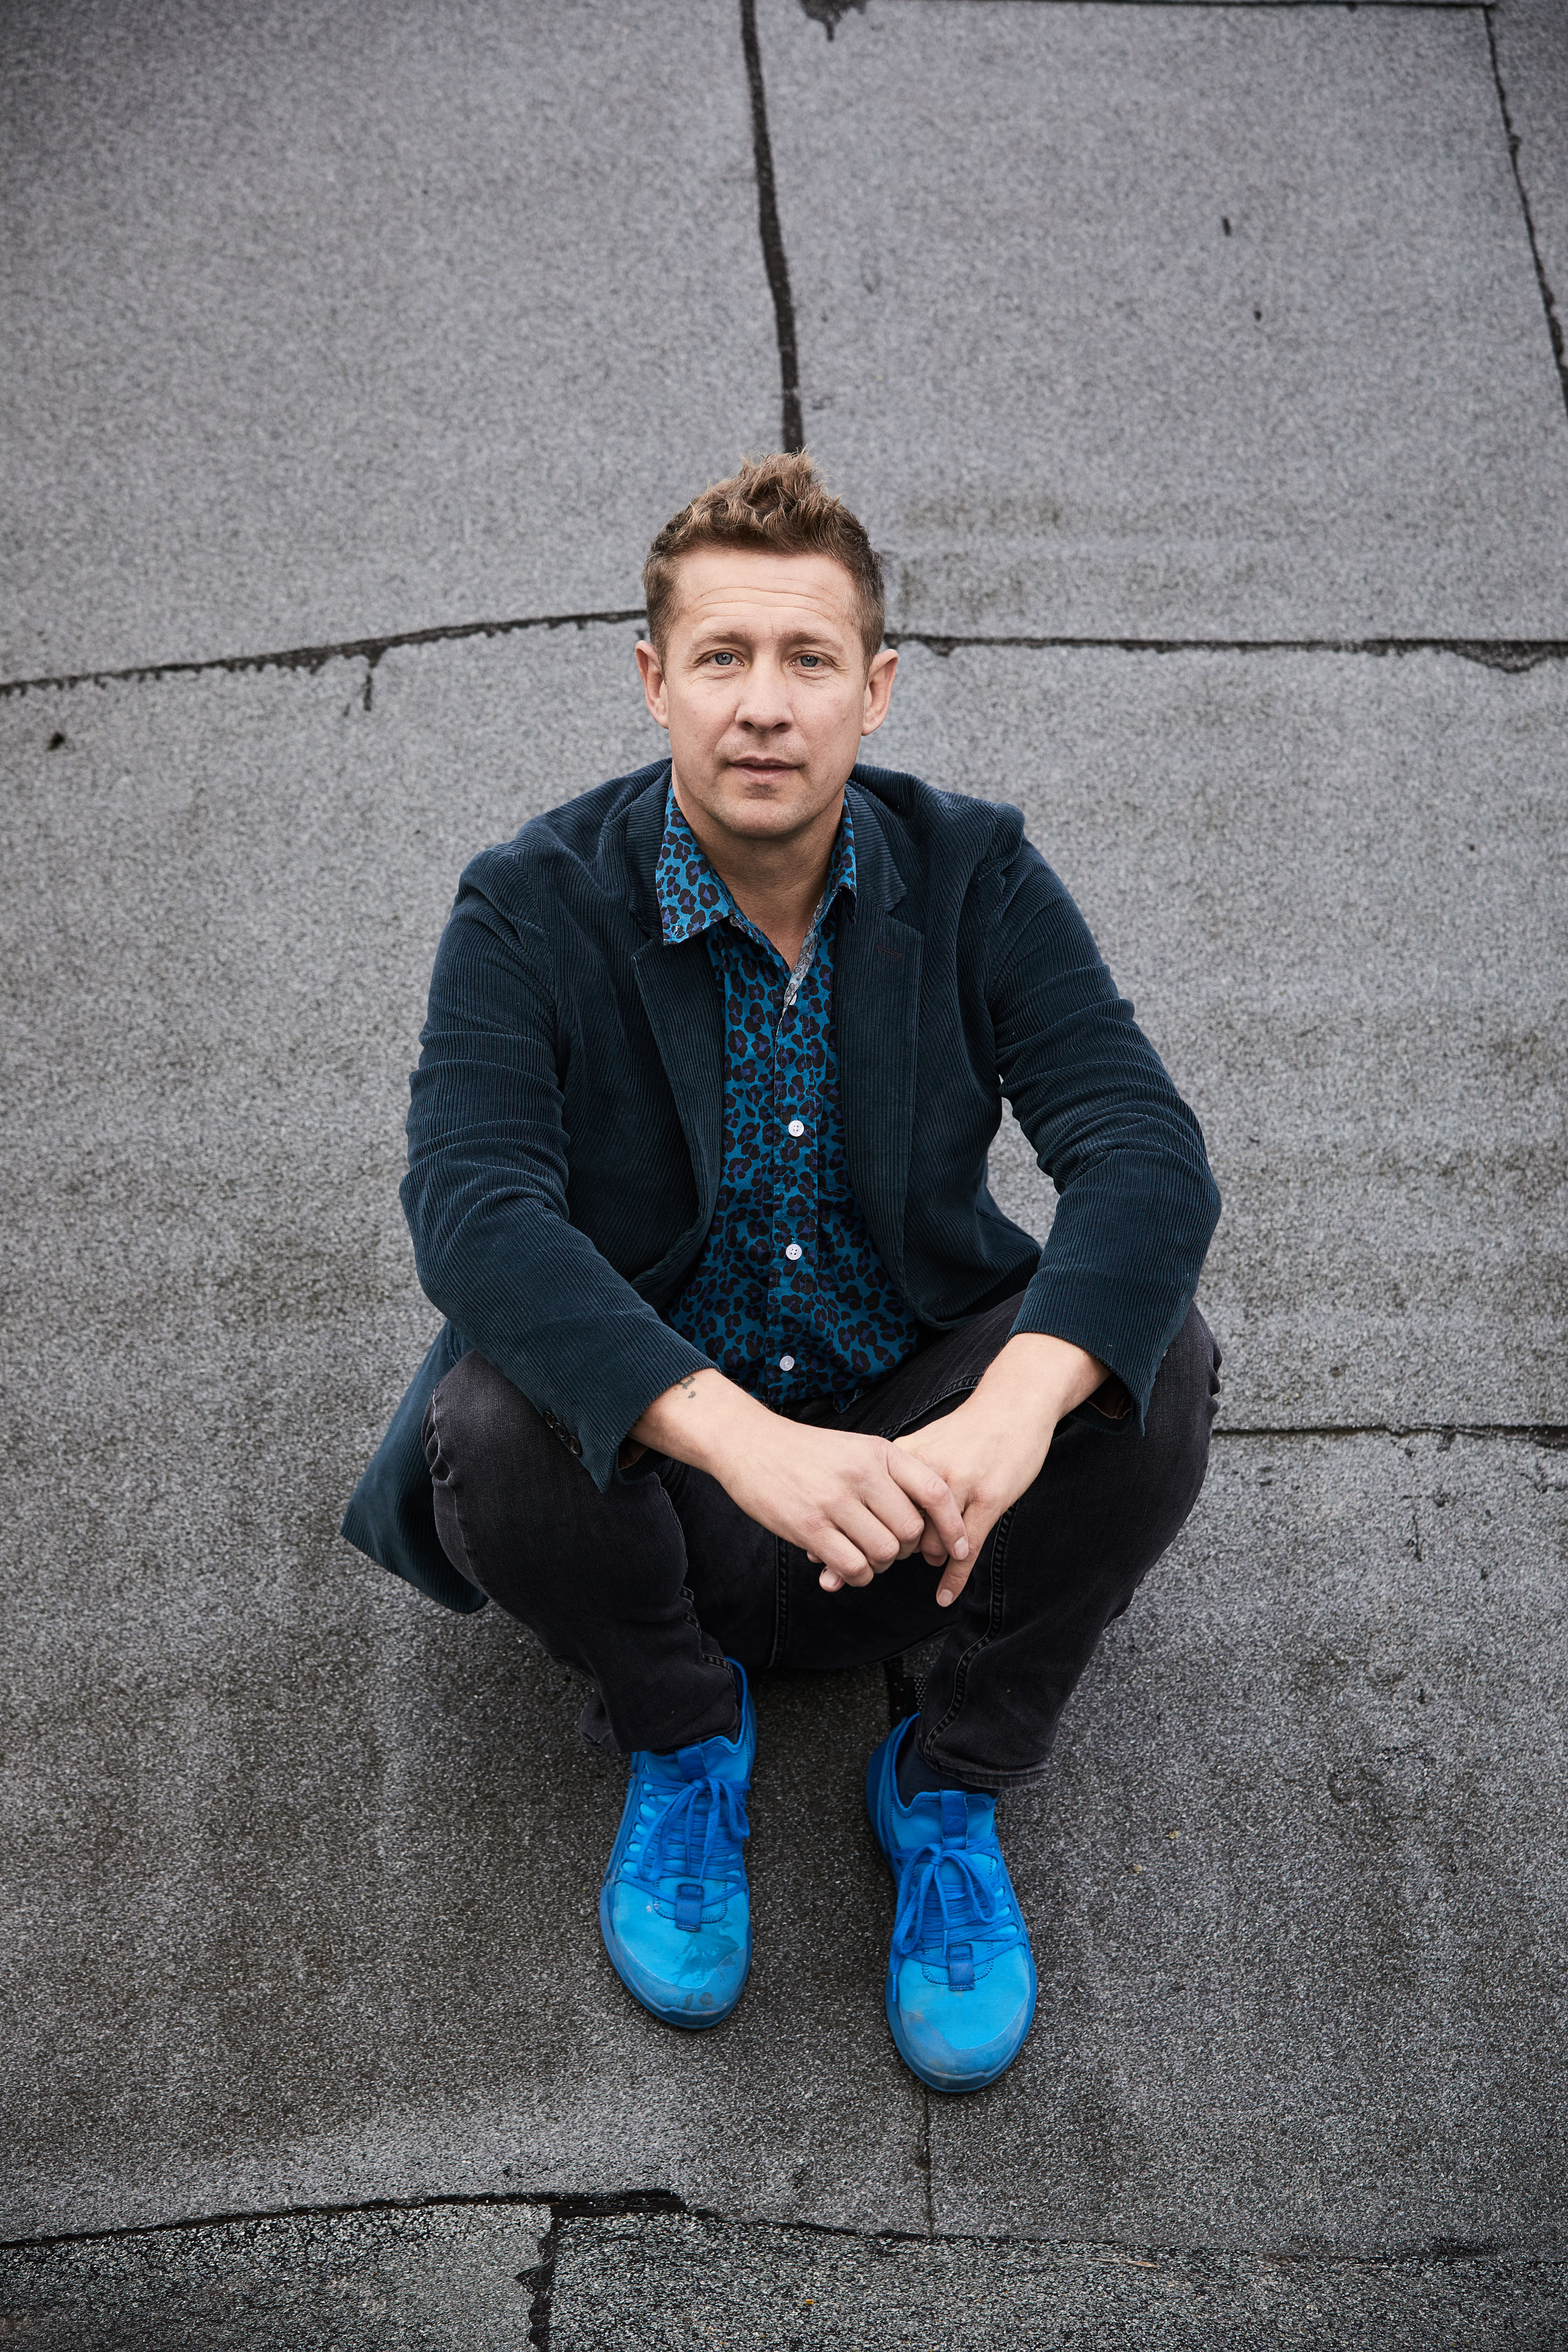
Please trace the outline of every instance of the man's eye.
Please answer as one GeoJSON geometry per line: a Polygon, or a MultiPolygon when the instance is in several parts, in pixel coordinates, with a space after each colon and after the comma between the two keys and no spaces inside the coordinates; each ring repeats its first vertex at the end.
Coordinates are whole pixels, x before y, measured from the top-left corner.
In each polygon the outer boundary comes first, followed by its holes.
{"type": "Polygon", "coordinates": [[[737,657],[731,652],[721,651],[716,653],[711,656],[716,665],[732,665],[737,657]]]}
{"type": "Polygon", "coordinates": [[[813,654],[804,654],[799,657],[803,667],[820,667],[822,657],[813,654]]]}

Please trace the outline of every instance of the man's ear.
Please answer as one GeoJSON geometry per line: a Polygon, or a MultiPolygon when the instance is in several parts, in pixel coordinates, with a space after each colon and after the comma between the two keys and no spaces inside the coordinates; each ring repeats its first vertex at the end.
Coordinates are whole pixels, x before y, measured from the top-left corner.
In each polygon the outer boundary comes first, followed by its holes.
{"type": "Polygon", "coordinates": [[[655,721],[668,731],[668,725],[667,687],[660,656],[649,639],[638,640],[635,651],[648,710],[655,721]]]}
{"type": "Polygon", "coordinates": [[[863,736],[875,731],[882,723],[887,714],[899,656],[895,648],[884,645],[872,659],[868,669],[861,732],[863,736]]]}

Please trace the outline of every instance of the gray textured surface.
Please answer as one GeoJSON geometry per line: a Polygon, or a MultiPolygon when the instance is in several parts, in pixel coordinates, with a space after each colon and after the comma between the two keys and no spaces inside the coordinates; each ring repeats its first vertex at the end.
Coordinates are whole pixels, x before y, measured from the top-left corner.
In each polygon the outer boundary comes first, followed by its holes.
{"type": "Polygon", "coordinates": [[[1363,2352],[1428,2352],[1433,2346],[1491,2352],[1498,2345],[1555,2352],[1568,2326],[1568,2287],[1558,2267],[1504,2258],[1409,2261],[1379,2266],[1140,2254],[1114,2249],[877,2242],[662,2218],[571,2224],[557,2260],[551,2352],[669,2352],[701,2342],[760,2352],[811,2352],[816,2346],[854,2347],[857,2352],[1061,2352],[1092,2344],[1097,2352],[1254,2352],[1263,2344],[1363,2352]]]}
{"type": "Polygon", "coordinates": [[[887,1721],[880,1675],[763,1694],[759,1842],[760,2000],[710,2042],[658,2028],[620,1992],[599,1949],[594,1896],[620,1809],[621,1772],[576,1745],[581,1696],[497,1613],[461,1622],[437,1612],[338,1542],[340,1510],[434,1321],[416,1290],[395,1199],[406,1069],[437,931],[465,851],[513,827],[559,771],[599,772],[652,731],[632,700],[629,633],[568,633],[399,656],[364,713],[358,670],[89,688],[0,706],[14,752],[4,823],[5,997],[14,1084],[27,1107],[5,1133],[7,1197],[24,1208],[5,1256],[6,1587],[12,1597],[3,1788],[16,1892],[2,1979],[12,2021],[4,2234],[372,2197],[531,2187],[668,2184],[695,2198],[834,2220],[918,2217],[914,2089],[889,2061],[875,2001],[881,1916],[859,1913],[858,1771],[887,1721]]]}
{"type": "Polygon", "coordinates": [[[0,2323],[7,2341],[40,2352],[263,2352],[310,2343],[356,2352],[514,2352],[547,2297],[550,2352],[674,2352],[700,2341],[763,2352],[805,2352],[817,2344],[879,2352],[962,2345],[973,2352],[1063,2352],[1089,2337],[1107,2352],[1254,2352],[1259,2342],[1355,2352],[1556,2352],[1568,2321],[1568,2284],[1560,2263],[1493,2253],[1433,2255],[1370,2263],[1138,2252],[1117,2247],[874,2238],[666,2214],[566,2217],[548,2237],[549,2210],[527,2205],[261,2221],[0,2253],[0,2323]]]}
{"type": "Polygon", "coordinates": [[[751,120],[731,0],[686,0],[658,16],[577,1],[545,8],[464,0],[443,5],[206,0],[14,0],[5,14],[0,300],[6,321],[0,423],[6,491],[0,557],[0,677],[255,652],[440,624],[640,604],[637,572],[650,534],[691,491],[778,429],[773,322],[756,237],[751,120]]]}
{"type": "Polygon", "coordinates": [[[1355,1437],[1221,1441],[1200,1510],[1080,1686],[1042,1794],[1009,1806],[1008,1846],[1041,1971],[1040,2012],[1018,2065],[983,2097],[931,2103],[931,2173],[936,2228],[1274,2252],[1374,2253],[1455,2242],[1563,2251],[1568,2136],[1556,2065],[1568,2015],[1559,1957],[1568,1925],[1568,1845],[1560,1798],[1568,1745],[1561,1667],[1568,1555],[1568,1454],[1516,1440],[1355,1437]]]}
{"type": "MultiPolygon", "coordinates": [[[[818,2344],[877,2352],[963,2345],[968,2352],[1061,2352],[1089,2338],[1105,2352],[1251,2352],[1262,2342],[1343,2352],[1556,2352],[1568,2321],[1568,2286],[1561,2264],[1501,2254],[1426,2256],[1370,2263],[1139,2252],[1121,2248],[878,2239],[667,2215],[566,2219],[552,2250],[548,2339],[552,2352],[676,2352],[700,2341],[760,2352],[806,2352],[818,2344]]],[[[0,2253],[0,2322],[9,2341],[40,2352],[268,2352],[282,2345],[329,2344],[338,2352],[516,2352],[542,2284],[536,2259],[548,2211],[527,2206],[227,2225],[206,2231],[0,2253]]]]}
{"type": "MultiPolygon", "coordinates": [[[[654,2027],[610,1977],[592,1916],[620,1776],[574,1740],[579,1691],[500,1618],[448,1621],[345,1551],[337,1514],[429,1330],[396,1205],[404,1089],[434,943],[463,858],[542,807],[655,752],[623,626],[532,632],[284,673],[212,675],[0,698],[0,979],[10,1114],[0,1134],[0,1389],[5,1407],[1,2234],[187,2227],[0,2256],[0,2335],[46,2347],[457,2346],[761,2343],[1554,2345],[1563,2337],[1565,1468],[1563,1384],[1563,662],[1513,675],[1455,657],[907,650],[883,757],[1024,806],[1207,1127],[1228,1204],[1203,1296],[1228,1350],[1222,1440],[1201,1511],[1090,1672],[1047,1782],[1005,1828],[1042,1967],[1040,2021],[1016,2073],[974,2102],[928,2101],[899,2066],[879,2012],[889,1889],[858,1811],[859,1765],[888,1718],[880,1676],[764,1683],[753,1853],[759,1959],[736,2021],[700,2041],[654,2027]],[[674,2191],[706,2218],[478,2203],[674,2191]],[[427,2209],[202,2223],[202,2217],[414,2198],[427,2209]]],[[[232,11],[25,4],[7,16],[7,511],[0,676],[630,602],[646,531],[709,471],[775,431],[778,390],[735,9],[696,0],[648,28],[614,7],[232,11]]],[[[870,4],[826,35],[793,0],[761,0],[763,42],[812,438],[890,548],[905,626],[1121,635],[1568,634],[1568,426],[1478,11],[870,4]]],[[[1558,10],[1503,0],[1494,25],[1546,278],[1568,275],[1558,10]]],[[[1049,1207],[1010,1134],[995,1155],[1003,1197],[1041,1225],[1049,1207]]]]}
{"type": "Polygon", "coordinates": [[[895,623],[937,632],[1247,637],[1563,635],[1568,602],[1568,437],[1479,13],[1393,9],[1016,6],[1005,0],[871,0],[827,41],[794,0],[765,0],[761,13],[784,232],[796,279],[807,438],[890,555],[895,623]]]}
{"type": "MultiPolygon", "coordinates": [[[[210,2211],[395,2195],[668,2186],[701,2206],[871,2228],[923,2226],[921,2101],[886,2044],[878,1996],[887,1896],[858,1813],[858,1768],[887,1718],[879,1676],[765,1690],[756,1856],[761,1957],[736,2024],[695,2046],[646,2021],[607,1977],[591,1898],[618,1807],[616,1770],[575,1748],[576,1692],[500,1619],[445,1620],[336,1542],[337,1511],[429,1329],[395,1207],[404,1081],[434,940],[462,856],[574,783],[654,749],[621,627],[389,655],[363,709],[363,665],[29,695],[2,705],[7,1027],[19,1115],[6,1130],[5,1391],[14,1507],[2,1538],[14,1609],[4,1789],[20,1896],[8,1937],[9,2231],[120,2225],[210,2211]]],[[[942,2225],[1243,2245],[1287,2236],[1372,2251],[1442,2235],[1540,2242],[1564,2181],[1524,2057],[1562,2030],[1485,1841],[1531,1855],[1546,1937],[1568,1874],[1542,1781],[1562,1763],[1547,1578],[1558,1457],[1522,1449],[1408,1456],[1371,1439],[1295,1451],[1229,1442],[1182,1559],[1107,1650],[1045,1799],[1015,1832],[1053,1988],[1022,2068],[982,2111],[939,2110],[930,2191],[942,2225]],[[1381,1560],[1462,1461],[1531,1580],[1493,1646],[1433,1570],[1408,1586],[1409,1641],[1468,1690],[1477,1757],[1394,1664],[1402,1602],[1355,1549],[1375,1520],[1381,1560]],[[1447,1848],[1470,1944],[1446,1915],[1401,1927],[1399,2000],[1384,2000],[1360,1916],[1400,1912],[1383,1862],[1428,1900],[1429,1839],[1478,1807],[1447,1848]],[[1347,1699],[1314,1715],[1329,1648],[1370,1657],[1373,1633],[1413,1748],[1358,1843],[1360,1771],[1386,1782],[1390,1722],[1347,1699]],[[1153,1979],[1138,1839],[1185,1835],[1153,1979]],[[1270,1741],[1305,1790],[1299,1814],[1271,1818],[1270,1741]],[[1327,1727],[1350,1812],[1312,1778],[1327,1727]],[[1358,2031],[1325,2074],[1320,2036],[1351,2010],[1358,2031]],[[1145,2041],[1147,1997],[1190,2055],[1145,2041]],[[1343,1888],[1352,1927],[1308,1950],[1343,1888]],[[1307,1970],[1284,2000],[1271,1974],[1282,1948],[1307,1970]],[[1407,2100],[1395,2117],[1373,2095],[1394,2068],[1407,2100]]],[[[908,663],[901,725],[937,780],[999,790],[1009,744],[1051,738],[1029,779],[1030,815],[1139,988],[1183,1081],[1205,1087],[1242,1244],[1279,1213],[1249,1192],[1248,1165],[1285,1164],[1284,1201],[1318,1181],[1298,1070],[1254,1094],[1204,1044],[1214,1018],[1338,1023],[1331,1062],[1352,1109],[1369,1095],[1374,1004],[1432,1043],[1412,1090],[1545,1149],[1550,1099],[1514,1093],[1501,999],[1551,961],[1541,795],[1561,673],[1506,677],[1449,660],[921,656],[908,663]],[[1494,880],[1460,920],[1452,817],[1472,808],[1494,880]],[[1259,1110],[1258,1161],[1226,1161],[1236,1096],[1259,1110]],[[1348,900],[1361,841],[1377,841],[1384,898],[1348,900]],[[1412,776],[1439,819],[1402,819],[1412,776]],[[1215,872],[1248,914],[1227,925],[1215,872]]],[[[1510,1236],[1482,1171],[1469,1198],[1504,1340],[1472,1339],[1474,1384],[1416,1389],[1448,1329],[1441,1286],[1407,1280],[1407,1387],[1443,1418],[1480,1419],[1530,1340],[1520,1265],[1545,1224],[1510,1236]]],[[[1237,1312],[1271,1277],[1240,1245],[1205,1294],[1238,1366],[1226,1410],[1245,1423],[1299,1374],[1288,1317],[1237,1312]]],[[[1320,1212],[1335,1265],[1406,1266],[1396,1161],[1374,1160],[1320,1212]]],[[[1396,1380],[1394,1340],[1371,1318],[1368,1360],[1396,1380]]]]}
{"type": "Polygon", "coordinates": [[[541,2242],[552,2217],[545,2207],[520,2206],[268,2219],[115,2240],[0,2252],[0,2336],[32,2352],[283,2352],[320,2347],[341,2352],[513,2352],[526,2344],[541,2242]]]}
{"type": "Polygon", "coordinates": [[[1568,332],[1568,12],[1559,0],[1502,0],[1492,15],[1499,72],[1514,135],[1519,139],[1518,168],[1548,297],[1552,301],[1561,331],[1568,332]]]}
{"type": "MultiPolygon", "coordinates": [[[[1227,1352],[1226,1419],[1238,1425],[1493,1421],[1518,1424],[1568,1420],[1568,1168],[1564,1160],[1563,905],[1568,883],[1568,662],[1511,675],[1452,656],[1213,656],[959,649],[945,658],[910,646],[876,757],[922,765],[931,782],[1018,802],[1034,837],[1080,901],[1113,971],[1203,1118],[1226,1206],[1203,1283],[1206,1311],[1227,1352]]],[[[1027,1224],[1049,1202],[1021,1135],[1009,1127],[994,1160],[999,1196],[1027,1224]]]]}

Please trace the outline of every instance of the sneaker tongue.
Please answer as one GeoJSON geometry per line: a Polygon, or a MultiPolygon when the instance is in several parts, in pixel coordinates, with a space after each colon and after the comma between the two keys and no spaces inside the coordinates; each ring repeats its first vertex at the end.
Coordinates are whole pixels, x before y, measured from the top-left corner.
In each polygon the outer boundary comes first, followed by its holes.
{"type": "Polygon", "coordinates": [[[918,1824],[922,1837],[931,1843],[960,1845],[966,1844],[968,1822],[966,1801],[963,1791],[947,1790],[919,1791],[910,1801],[907,1809],[910,1820],[918,1824]]]}

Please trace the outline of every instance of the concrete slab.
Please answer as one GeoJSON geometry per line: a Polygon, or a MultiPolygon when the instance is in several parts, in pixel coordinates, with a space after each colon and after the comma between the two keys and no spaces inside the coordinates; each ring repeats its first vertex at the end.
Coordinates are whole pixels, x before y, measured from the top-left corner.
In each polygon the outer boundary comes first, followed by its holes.
{"type": "Polygon", "coordinates": [[[281,2347],[329,2344],[338,2352],[511,2352],[526,2339],[541,2244],[552,2219],[547,2207],[522,2205],[274,2218],[208,2228],[0,2252],[0,2327],[31,2352],[280,2352],[281,2347]]]}
{"type": "Polygon", "coordinates": [[[906,2227],[925,2212],[917,2094],[890,2054],[875,2001],[881,1921],[863,1907],[859,1772],[888,1718],[881,1675],[763,1690],[756,1843],[762,1958],[742,2017],[701,2043],[658,2029],[620,1990],[599,1953],[594,1897],[620,1807],[621,1771],[575,1742],[581,1693],[499,1614],[443,1616],[338,1542],[339,1511],[435,1319],[416,1293],[395,1198],[405,1072],[435,939],[462,856],[577,778],[626,765],[644,742],[626,632],[559,635],[405,657],[363,709],[363,667],[24,697],[5,705],[4,976],[16,1110],[4,1133],[8,1647],[0,1804],[10,1843],[4,2235],[125,2226],[195,2215],[425,2195],[659,2183],[705,2205],[906,2227]]]}
{"type": "Polygon", "coordinates": [[[1426,2352],[1434,2342],[1486,2352],[1503,2340],[1521,2352],[1556,2352],[1568,2308],[1563,2264],[1507,2254],[1441,2254],[1356,2263],[979,2241],[875,2238],[669,2214],[561,2215],[529,2205],[306,2217],[0,2252],[0,2319],[34,2352],[255,2352],[325,2339],[341,2352],[513,2352],[526,2327],[560,2352],[663,2352],[709,2339],[776,2352],[850,2342],[866,2352],[963,2344],[981,2352],[1055,2352],[1089,2336],[1108,2352],[1251,2352],[1262,2339],[1386,2352],[1426,2352]]]}
{"type": "Polygon", "coordinates": [[[760,15],[783,231],[796,290],[806,437],[889,556],[895,623],[929,632],[1247,638],[1561,635],[1568,603],[1568,433],[1479,15],[1457,10],[1016,6],[1001,0],[877,0],[842,16],[833,40],[791,0],[765,0],[760,15]]]}
{"type": "Polygon", "coordinates": [[[1486,2352],[1501,2342],[1549,2352],[1561,2344],[1568,2297],[1560,2267],[1492,2255],[1337,2266],[1217,2256],[1132,2256],[1121,2250],[889,2242],[767,2230],[666,2216],[571,2223],[563,2233],[552,2304],[551,2352],[669,2352],[709,2339],[770,2352],[851,2344],[860,2352],[962,2347],[968,2352],[1057,2352],[1089,2342],[1105,2352],[1248,2352],[1268,2342],[1385,2352],[1426,2352],[1435,2342],[1486,2352]]]}
{"type": "Polygon", "coordinates": [[[1198,1514],[1100,1653],[1067,1717],[1052,1776],[1037,1801],[1010,1803],[1008,1843],[1041,1973],[1040,2008],[1025,2056],[997,2088],[969,2101],[931,2101],[931,2184],[935,2229],[1315,2255],[1464,2246],[1563,2253],[1568,2143],[1554,2062],[1568,2018],[1557,1954],[1568,1918],[1568,1843],[1559,1795],[1568,1741],[1561,1678],[1568,1457],[1516,1439],[1222,1439],[1198,1514]]]}
{"type": "MultiPolygon", "coordinates": [[[[887,2042],[878,1999],[889,1895],[858,1808],[860,1763],[888,1719],[879,1675],[765,1687],[757,1807],[758,1973],[735,2023],[695,2045],[656,2028],[620,1994],[598,1954],[591,1895],[619,1806],[619,1772],[576,1748],[577,1690],[494,1612],[456,1624],[348,1554],[332,1534],[343,1497],[430,1331],[395,1205],[405,1079],[436,936],[463,856],[553,799],[651,751],[625,629],[574,629],[388,656],[367,686],[365,665],[21,696],[0,704],[5,777],[0,864],[13,1115],[4,1133],[8,1589],[14,1596],[0,1789],[15,1888],[4,1968],[8,2236],[373,2199],[667,2188],[704,2210],[869,2230],[1023,2231],[1153,2242],[1405,2247],[1440,2234],[1545,2246],[1562,2170],[1534,2058],[1562,2024],[1526,1948],[1562,1902],[1546,1782],[1562,1760],[1544,1562],[1563,1508],[1552,1456],[1523,1447],[1399,1454],[1373,1440],[1224,1446],[1213,1501],[1075,1707],[1062,1769],[1016,1838],[1052,1987],[1029,2070],[971,2126],[940,2111],[927,2176],[922,2104],[887,2042]],[[1435,1566],[1400,1564],[1411,1528],[1435,1566]]],[[[1249,1090],[1250,1058],[1186,1051],[1227,1008],[1236,1036],[1345,1038],[1455,992],[1481,1040],[1451,1091],[1523,1152],[1540,1104],[1515,1092],[1498,1003],[1517,985],[1529,1019],[1554,950],[1543,911],[1555,855],[1542,809],[1557,672],[1507,677],[1463,665],[1081,660],[912,658],[900,692],[932,780],[999,791],[1032,744],[1031,813],[1123,971],[1150,984],[1156,1035],[1222,1135],[1257,1105],[1259,1159],[1301,1149],[1284,1079],[1249,1090]],[[1330,855],[1340,836],[1366,844],[1375,887],[1330,855]],[[1469,837],[1500,877],[1466,899],[1469,837]]],[[[1372,1059],[1327,1060],[1311,1116],[1355,1118],[1372,1059]]],[[[1244,1399],[1284,1393],[1281,1355],[1300,1310],[1254,1349],[1244,1399]]],[[[1410,1357],[1441,1353],[1433,1290],[1412,1287],[1410,1357]]],[[[1496,1251],[1495,1186],[1471,1196],[1469,1248],[1496,1251]]],[[[1403,1230],[1366,1145],[1380,1247],[1403,1230]]],[[[1478,1401],[1490,1411],[1504,1359],[1477,1336],[1478,1401]]],[[[1438,1028],[1424,1088],[1449,1084],[1438,1028]]]]}
{"type": "Polygon", "coordinates": [[[698,486],[778,433],[778,361],[757,227],[750,105],[732,0],[687,0],[658,19],[581,4],[523,12],[487,0],[442,8],[268,0],[237,13],[216,0],[73,0],[68,7],[24,0],[6,10],[0,298],[7,322],[0,425],[7,496],[0,565],[0,677],[225,656],[485,618],[639,605],[638,569],[651,533],[698,486]]]}
{"type": "MultiPolygon", "coordinates": [[[[1552,662],[1513,675],[1451,656],[1062,653],[908,646],[877,757],[921,766],[931,782],[1018,802],[1035,839],[1079,899],[1114,972],[1201,1116],[1226,1204],[1203,1286],[1206,1311],[1227,1352],[1226,1418],[1236,1425],[1567,1422],[1568,1270],[1561,1031],[1565,984],[1561,918],[1568,666],[1552,662]]],[[[995,1189],[1011,1213],[1043,1232],[1050,1192],[1015,1128],[994,1156],[995,1189]]]]}
{"type": "MultiPolygon", "coordinates": [[[[1505,0],[1490,16],[1500,79],[1512,132],[1519,142],[1517,165],[1543,282],[1542,298],[1554,313],[1559,338],[1568,334],[1568,16],[1556,0],[1505,0]]],[[[1557,352],[1560,367],[1568,362],[1568,347],[1557,352]]]]}

